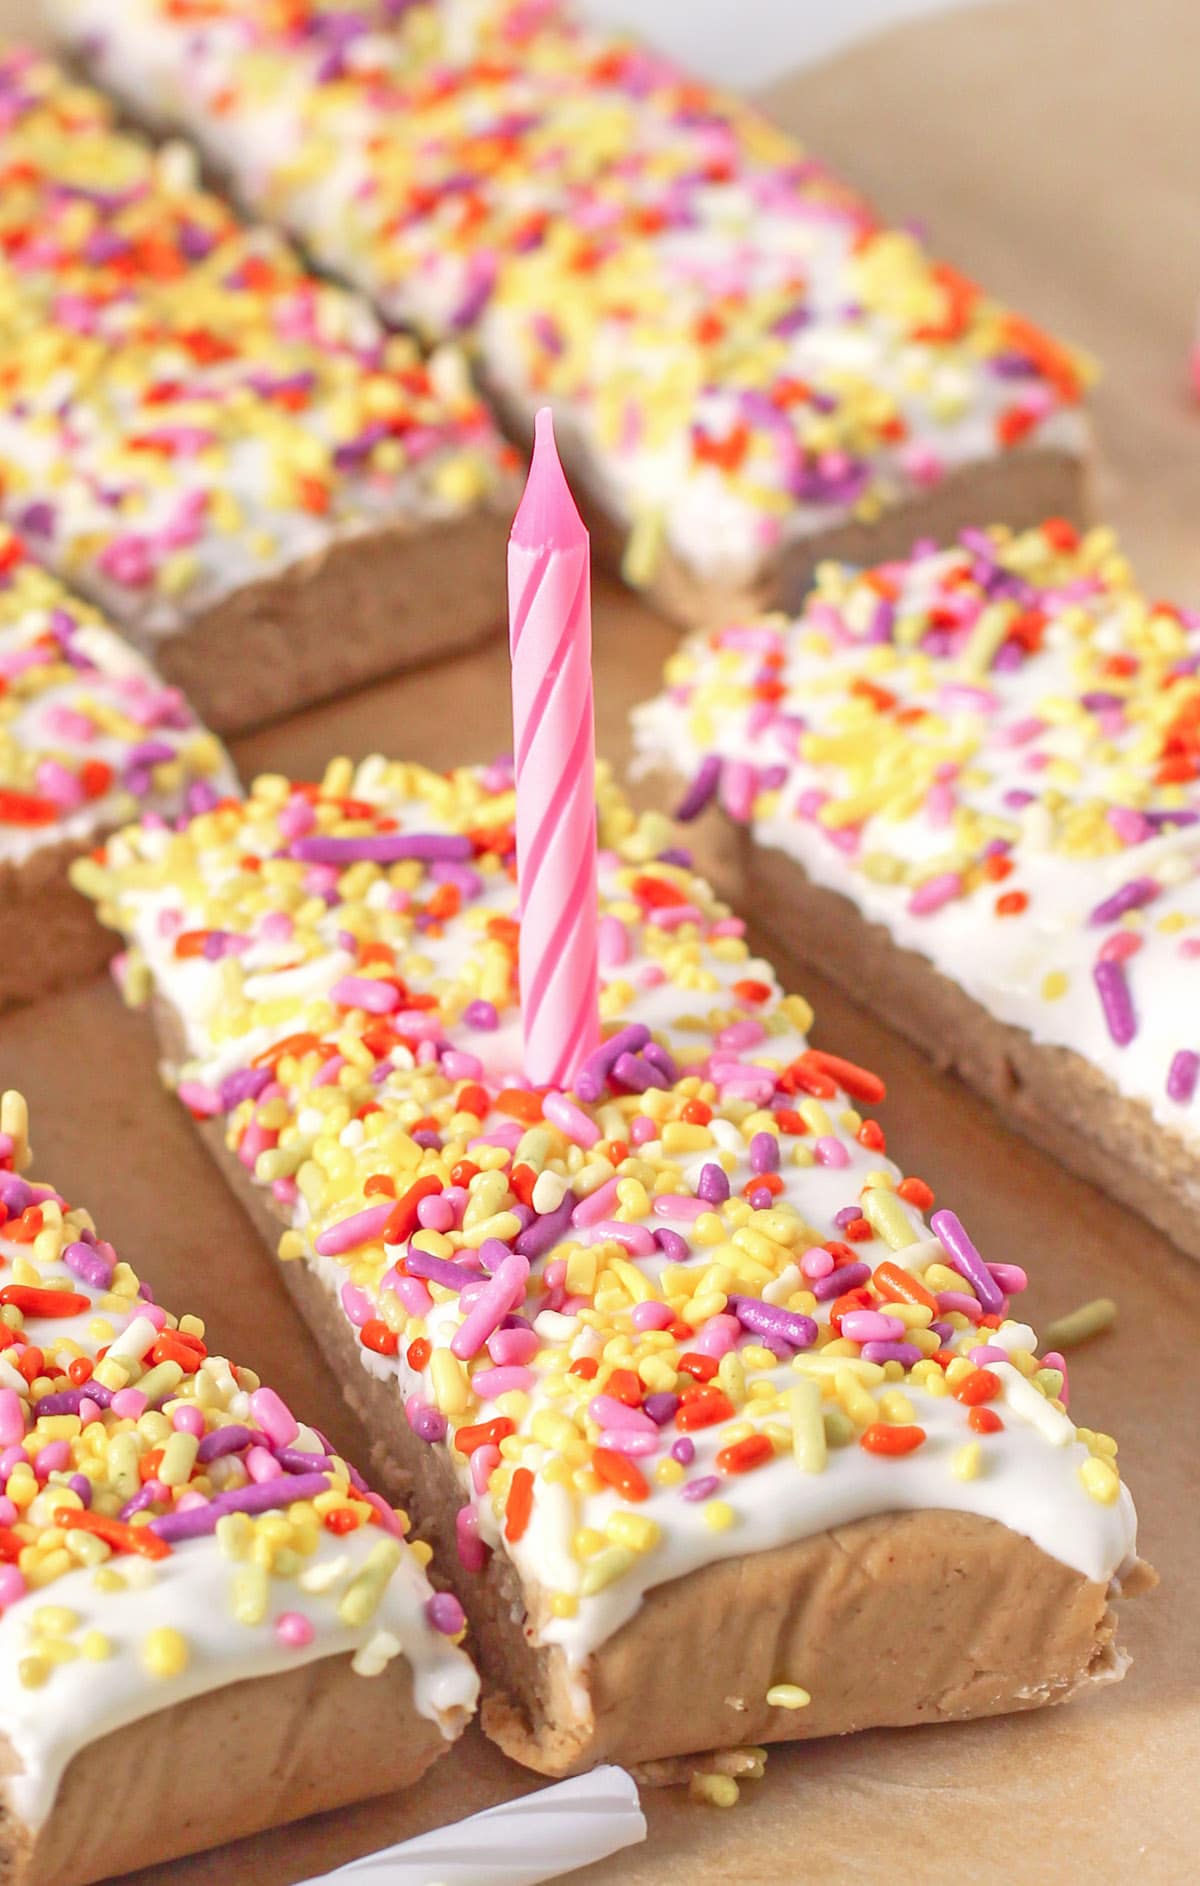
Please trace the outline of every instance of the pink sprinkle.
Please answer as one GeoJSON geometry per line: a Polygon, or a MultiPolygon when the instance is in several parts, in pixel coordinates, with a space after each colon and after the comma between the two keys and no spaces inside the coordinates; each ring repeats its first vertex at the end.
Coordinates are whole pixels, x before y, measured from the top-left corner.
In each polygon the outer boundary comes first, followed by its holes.
{"type": "Polygon", "coordinates": [[[603,1429],[628,1429],[657,1434],[657,1424],[640,1409],[632,1408],[614,1397],[602,1393],[595,1396],[588,1404],[588,1415],[603,1429]]]}
{"type": "Polygon", "coordinates": [[[341,1286],[340,1298],[344,1312],[347,1318],[355,1327],[360,1328],[371,1318],[373,1311],[371,1300],[364,1289],[347,1282],[341,1286]]]}
{"type": "Polygon", "coordinates": [[[638,986],[644,988],[652,988],[662,986],[666,980],[666,973],[658,964],[647,964],[638,972],[637,979],[638,986]]]}
{"type": "Polygon", "coordinates": [[[384,1205],[366,1208],[330,1227],[317,1238],[315,1245],[316,1253],[325,1256],[336,1256],[381,1238],[394,1206],[390,1201],[384,1205]]]}
{"type": "Polygon", "coordinates": [[[915,890],[909,900],[907,908],[912,915],[930,915],[959,896],[963,887],[962,874],[955,872],[946,872],[927,880],[915,890]]]}
{"type": "Polygon", "coordinates": [[[345,1066],[345,1054],[330,1054],[330,1058],[319,1067],[313,1078],[313,1086],[332,1086],[345,1066]]]}
{"type": "Polygon", "coordinates": [[[707,1201],[690,1195],[672,1194],[658,1194],[653,1197],[652,1206],[655,1215],[693,1221],[712,1208],[707,1201]]]}
{"type": "Polygon", "coordinates": [[[745,823],[750,820],[757,791],[757,770],[747,762],[727,759],[722,770],[720,791],[723,804],[729,815],[736,821],[745,823]]]}
{"type": "Polygon", "coordinates": [[[800,1260],[800,1268],[804,1276],[814,1281],[830,1274],[835,1267],[833,1255],[822,1247],[814,1246],[805,1251],[800,1260]]]}
{"type": "Polygon", "coordinates": [[[417,1208],[417,1218],[421,1227],[444,1233],[455,1227],[456,1215],[453,1204],[440,1193],[420,1199],[417,1208]]]}
{"type": "Polygon", "coordinates": [[[278,1141],[278,1133],[265,1128],[256,1120],[251,1120],[243,1133],[238,1146],[238,1158],[248,1171],[253,1172],[260,1153],[273,1149],[278,1141]]]}
{"type": "Polygon", "coordinates": [[[977,1367],[983,1367],[992,1362],[1005,1362],[1009,1360],[1008,1353],[1003,1347],[993,1344],[983,1344],[972,1348],[969,1352],[969,1358],[977,1367]]]}
{"type": "Polygon", "coordinates": [[[444,1026],[439,1016],[431,1012],[421,1010],[403,1011],[396,1015],[394,1027],[407,1038],[434,1043],[442,1035],[444,1026]]]}
{"type": "Polygon", "coordinates": [[[519,1328],[499,1329],[488,1339],[486,1346],[492,1361],[499,1367],[528,1364],[538,1351],[540,1340],[534,1330],[519,1328]]]}
{"type": "Polygon", "coordinates": [[[470,1458],[470,1471],[473,1489],[481,1499],[487,1492],[490,1475],[501,1462],[502,1457],[497,1446],[485,1445],[474,1450],[470,1458]]]}
{"type": "Polygon", "coordinates": [[[399,992],[392,983],[375,978],[351,976],[342,977],[330,990],[330,999],[339,1006],[360,1009],[377,1015],[388,1014],[398,1009],[401,999],[399,992]]]}
{"type": "Polygon", "coordinates": [[[667,1304],[651,1300],[636,1303],[631,1312],[631,1322],[636,1331],[657,1330],[665,1328],[674,1320],[674,1314],[667,1304]]]}
{"type": "Polygon", "coordinates": [[[710,934],[715,937],[743,937],[746,929],[745,920],[731,916],[719,920],[711,925],[710,934]]]}
{"type": "Polygon", "coordinates": [[[879,1312],[863,1310],[847,1312],[841,1319],[842,1334],[850,1341],[861,1343],[880,1341],[888,1342],[903,1340],[906,1326],[901,1319],[879,1312]]]}
{"type": "Polygon", "coordinates": [[[741,1326],[735,1317],[721,1312],[708,1319],[697,1332],[690,1346],[697,1352],[719,1359],[735,1346],[741,1333],[741,1326]]]}
{"type": "Polygon", "coordinates": [[[659,1128],[656,1122],[646,1115],[636,1115],[629,1125],[629,1142],[636,1146],[644,1144],[658,1136],[659,1128]]]}
{"type": "Polygon", "coordinates": [[[6,1387],[0,1390],[0,1447],[21,1444],[25,1431],[24,1402],[14,1389],[6,1387]]]}
{"type": "Polygon", "coordinates": [[[205,1430],[205,1420],[203,1411],[192,1403],[177,1403],[170,1416],[173,1430],[188,1434],[198,1438],[202,1436],[205,1430]]]}
{"type": "Polygon", "coordinates": [[[420,1317],[427,1315],[433,1309],[433,1300],[423,1281],[417,1278],[391,1272],[385,1282],[394,1292],[410,1315],[420,1317]]]}
{"type": "Polygon", "coordinates": [[[589,1149],[601,1139],[601,1131],[587,1114],[565,1095],[556,1091],[545,1095],[543,1102],[543,1112],[546,1118],[574,1143],[589,1149]]]}
{"type": "Polygon", "coordinates": [[[254,1446],[248,1449],[244,1458],[246,1467],[252,1481],[262,1483],[282,1477],[283,1469],[268,1448],[261,1446],[254,1446]]]}
{"type": "Polygon", "coordinates": [[[815,1141],[813,1149],[816,1162],[824,1167],[843,1168],[850,1164],[850,1153],[842,1142],[830,1135],[825,1135],[815,1141]]]}
{"type": "Polygon", "coordinates": [[[196,1081],[186,1080],[179,1083],[176,1090],[179,1099],[192,1115],[207,1118],[220,1114],[223,1110],[222,1101],[216,1090],[196,1081]]]}
{"type": "Polygon", "coordinates": [[[622,922],[611,914],[606,914],[599,919],[597,936],[598,958],[601,967],[607,969],[623,967],[630,960],[631,950],[628,930],[622,922]]]}
{"type": "Polygon", "coordinates": [[[466,1571],[473,1573],[481,1572],[485,1568],[487,1560],[487,1549],[479,1536],[478,1515],[471,1506],[465,1506],[459,1509],[456,1518],[456,1544],[460,1563],[466,1571]]]}
{"type": "Polygon", "coordinates": [[[757,1045],[766,1038],[766,1030],[760,1022],[751,1018],[745,1018],[726,1027],[717,1035],[714,1045],[715,1049],[736,1055],[757,1045]]]}
{"type": "Polygon", "coordinates": [[[1127,962],[1142,950],[1145,939],[1140,935],[1131,931],[1118,931],[1104,940],[1097,953],[1097,961],[1121,963],[1127,962]]]}
{"type": "Polygon", "coordinates": [[[648,1257],[657,1250],[652,1233],[643,1225],[630,1224],[615,1221],[601,1221],[592,1227],[589,1243],[609,1241],[619,1243],[628,1254],[637,1257],[648,1257]]]}
{"type": "Polygon", "coordinates": [[[275,1635],[278,1641],[286,1647],[298,1649],[306,1647],[312,1642],[315,1636],[315,1629],[311,1621],[300,1612],[285,1612],[280,1614],[275,1624],[275,1635]]]}
{"type": "Polygon", "coordinates": [[[494,1400],[503,1394],[515,1391],[525,1392],[533,1388],[537,1379],[534,1372],[527,1367],[514,1365],[475,1371],[471,1379],[472,1388],[479,1397],[486,1400],[494,1400]]]}
{"type": "Polygon", "coordinates": [[[24,1577],[16,1565],[9,1563],[0,1563],[0,1611],[24,1597],[27,1588],[24,1577]]]}
{"type": "Polygon", "coordinates": [[[571,1215],[571,1222],[574,1227],[586,1227],[602,1220],[608,1210],[616,1205],[618,1180],[615,1176],[577,1204],[571,1215]]]}
{"type": "Polygon", "coordinates": [[[1028,1287],[1028,1277],[1024,1269],[1016,1265],[1005,1263],[988,1263],[987,1268],[999,1288],[1006,1296],[1018,1295],[1028,1287]]]}
{"type": "Polygon", "coordinates": [[[126,1387],[115,1393],[110,1404],[112,1411],[120,1418],[139,1419],[149,1405],[147,1397],[135,1387],[126,1387]]]}
{"type": "Polygon", "coordinates": [[[451,1341],[451,1351],[459,1360],[466,1361],[474,1357],[508,1314],[524,1299],[530,1268],[529,1260],[514,1251],[503,1260],[492,1277],[480,1292],[451,1341]]]}
{"type": "Polygon", "coordinates": [[[1042,1357],[1041,1367],[1056,1369],[1062,1375],[1063,1381],[1058,1398],[1062,1401],[1064,1407],[1069,1406],[1070,1393],[1069,1386],[1069,1375],[1065,1357],[1059,1352],[1048,1352],[1042,1357]]]}
{"type": "Polygon", "coordinates": [[[606,1429],[603,1436],[604,1446],[608,1449],[630,1456],[646,1456],[657,1452],[661,1444],[657,1428],[652,1433],[628,1427],[621,1429],[606,1429]]]}
{"type": "Polygon", "coordinates": [[[268,1387],[261,1387],[250,1394],[250,1410],[258,1425],[272,1442],[280,1446],[290,1446],[298,1435],[299,1425],[291,1411],[276,1392],[268,1387]]]}

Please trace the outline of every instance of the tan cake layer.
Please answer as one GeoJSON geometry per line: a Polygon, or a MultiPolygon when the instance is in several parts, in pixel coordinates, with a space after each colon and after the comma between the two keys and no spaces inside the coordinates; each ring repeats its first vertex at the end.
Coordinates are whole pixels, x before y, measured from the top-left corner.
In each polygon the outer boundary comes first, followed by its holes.
{"type": "Polygon", "coordinates": [[[1106,1075],[1070,1048],[1039,1045],[1026,1030],[1001,1022],[917,952],[897,947],[884,926],[867,921],[847,897],[812,882],[798,862],[738,831],[744,902],[793,951],[933,1058],[938,1067],[956,1073],[990,1100],[1005,1120],[1071,1169],[1151,1222],[1190,1255],[1200,1259],[1200,1158],[1176,1135],[1158,1124],[1145,1102],[1124,1097],[1106,1075]]]}
{"type": "MultiPolygon", "coordinates": [[[[1084,1683],[1121,1672],[1107,1592],[993,1520],[937,1510],[881,1515],[764,1552],[717,1562],[648,1592],[639,1610],[572,1678],[560,1649],[532,1645],[542,1593],[522,1588],[510,1560],[493,1553],[482,1576],[460,1568],[454,1531],[460,1493],[436,1450],[412,1434],[395,1387],[368,1374],[352,1330],[317,1275],[298,1260],[282,1265],[283,1280],[371,1439],[370,1468],[388,1493],[409,1503],[415,1527],[435,1548],[433,1572],[454,1589],[470,1618],[472,1647],[485,1684],[480,1721],[505,1753],[546,1775],[568,1775],[605,1760],[644,1765],[741,1745],[997,1714],[1064,1700],[1084,1683]],[[802,1713],[767,1706],[767,1690],[782,1682],[801,1683],[814,1700],[802,1713]],[[574,1700],[583,1689],[590,1705],[582,1717],[574,1700]]],[[[281,1227],[267,1196],[225,1146],[222,1121],[201,1123],[203,1141],[274,1255],[281,1227]]],[[[179,1020],[157,999],[155,1019],[168,1063],[179,1056],[179,1020]]],[[[1154,1577],[1141,1566],[1125,1587],[1131,1593],[1154,1577]]]]}
{"type": "MultiPolygon", "coordinates": [[[[0,1886],[85,1886],[326,1810],[414,1784],[449,1743],[414,1706],[410,1668],[405,1658],[394,1658],[381,1675],[367,1679],[354,1673],[348,1655],[320,1659],[279,1674],[216,1689],[132,1723],[87,1746],[69,1763],[47,1823],[36,1835],[0,1805],[0,1886]],[[215,1769],[239,1779],[237,1789],[206,1787],[204,1777],[215,1769]]],[[[0,1741],[0,1782],[20,1767],[10,1744],[0,1741]]]]}
{"type": "MultiPolygon", "coordinates": [[[[872,565],[909,556],[916,540],[953,541],[962,529],[998,518],[1020,530],[1054,515],[1082,525],[1091,516],[1089,463],[1062,450],[1033,446],[950,473],[932,489],[888,509],[871,522],[852,521],[799,538],[749,585],[701,580],[665,547],[642,594],[662,613],[683,627],[709,629],[774,610],[797,614],[818,564],[827,560],[872,565]]],[[[567,414],[556,420],[556,436],[561,456],[590,531],[596,556],[608,567],[619,572],[626,545],[627,529],[596,494],[590,455],[574,435],[567,414]]],[[[528,449],[532,441],[532,419],[516,401],[485,375],[484,390],[505,431],[528,449]]]]}
{"type": "Polygon", "coordinates": [[[66,841],[39,848],[22,864],[0,862],[0,1010],[36,998],[61,986],[97,974],[113,954],[119,940],[99,929],[85,900],[69,885],[67,874],[70,864],[89,847],[66,841]]]}
{"type": "Polygon", "coordinates": [[[154,648],[159,670],[186,693],[197,714],[219,733],[236,734],[388,675],[464,652],[498,630],[503,618],[503,571],[510,507],[506,493],[464,517],[351,534],[318,554],[238,590],[154,648]]]}

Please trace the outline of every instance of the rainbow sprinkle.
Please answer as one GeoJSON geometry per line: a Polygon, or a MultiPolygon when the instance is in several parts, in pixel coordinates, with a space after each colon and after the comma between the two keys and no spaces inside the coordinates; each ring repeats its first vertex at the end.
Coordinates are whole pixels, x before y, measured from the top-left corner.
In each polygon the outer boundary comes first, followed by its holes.
{"type": "Polygon", "coordinates": [[[223,793],[237,790],[234,773],[217,740],[199,725],[179,692],[157,678],[146,662],[106,627],[100,616],[28,559],[19,538],[0,525],[0,868],[21,864],[44,846],[81,845],[148,810],[168,819],[211,808],[223,793]]]}
{"type": "Polygon", "coordinates": [[[229,1147],[281,1216],[280,1258],[310,1264],[356,1336],[364,1368],[396,1385],[412,1432],[438,1451],[463,1492],[457,1537],[463,1599],[493,1550],[509,1554],[528,1583],[534,1634],[579,1661],[635,1611],[643,1590],[707,1563],[903,1504],[960,1505],[1015,1526],[1091,1578],[1107,1580],[1132,1547],[1132,1510],[1114,1467],[1115,1443],[1070,1421],[1064,1368],[1050,1367],[1010,1304],[1026,1283],[1018,1265],[986,1261],[951,1210],[926,1221],[932,1190],[888,1161],[884,1131],[865,1111],[884,1097],[873,1073],[807,1043],[811,1010],[748,951],[743,927],[694,873],[664,819],[636,817],[601,775],[599,929],[603,1042],[565,1091],[530,1088],[521,1075],[511,767],[439,774],[379,759],[333,762],[319,783],[260,778],[246,800],[200,816],[180,835],[130,827],[74,877],[129,942],[121,979],[131,1001],[156,990],[187,1034],[177,1094],[196,1117],[223,1119],[229,1147]]]}
{"type": "Polygon", "coordinates": [[[365,305],[305,271],[284,241],[260,228],[246,228],[196,182],[194,157],[179,143],[158,150],[114,128],[110,106],[28,50],[0,52],[0,275],[7,310],[0,339],[0,507],[43,561],[98,601],[143,645],[177,630],[242,586],[323,550],[342,535],[398,519],[430,520],[466,511],[494,487],[503,451],[452,350],[424,360],[410,341],[386,337],[365,305]]]}
{"type": "Polygon", "coordinates": [[[5,1675],[0,1720],[22,1755],[22,1772],[8,1779],[16,1810],[34,1826],[45,1818],[69,1755],[101,1733],[193,1694],[322,1656],[351,1652],[356,1672],[376,1676],[399,1654],[412,1663],[418,1706],[453,1734],[474,1705],[475,1672],[453,1644],[465,1622],[456,1600],[434,1594],[423,1574],[429,1548],[404,1543],[408,1523],[249,1369],[210,1352],[201,1320],[168,1313],[82,1210],[51,1185],[29,1178],[28,1111],[19,1093],[0,1097],[0,1659],[5,1675]]]}
{"type": "Polygon", "coordinates": [[[764,842],[793,856],[815,881],[841,891],[903,946],[918,950],[1001,1020],[1026,1028],[1038,1041],[1075,1050],[1173,1132],[1194,1139],[1200,1017],[1200,615],[1141,597],[1109,531],[1080,535],[1055,520],[1025,534],[969,531],[949,550],[919,545],[910,560],[859,573],[826,566],[799,619],[737,624],[688,646],[668,665],[666,693],[637,713],[640,750],[691,780],[683,809],[692,816],[714,798],[764,842]]]}
{"type": "Polygon", "coordinates": [[[59,29],[102,80],[152,123],[168,120],[194,137],[244,200],[293,231],[317,261],[367,293],[386,318],[438,339],[466,334],[504,411],[523,428],[548,400],[594,494],[629,527],[626,575],[649,582],[665,547],[699,578],[749,581],[786,546],[851,518],[868,521],[962,468],[1035,446],[1081,455],[1087,436],[1077,409],[1089,372],[1081,359],[928,253],[913,234],[885,227],[860,197],[751,108],[698,82],[649,49],[580,28],[555,4],[409,5],[302,0],[282,8],[247,8],[237,0],[137,0],[115,10],[104,0],[64,0],[59,29]]]}

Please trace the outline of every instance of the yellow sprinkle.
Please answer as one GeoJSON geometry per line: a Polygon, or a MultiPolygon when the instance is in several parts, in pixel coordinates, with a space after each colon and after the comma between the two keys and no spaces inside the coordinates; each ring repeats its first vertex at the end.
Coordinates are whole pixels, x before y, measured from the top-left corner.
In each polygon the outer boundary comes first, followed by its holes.
{"type": "Polygon", "coordinates": [[[1076,1310],[1051,1322],[1044,1332],[1044,1345],[1046,1350],[1061,1350],[1085,1341],[1111,1327],[1116,1320],[1117,1306],[1111,1298],[1103,1297],[1089,1301],[1076,1310]]]}
{"type": "Polygon", "coordinates": [[[151,1631],[144,1640],[142,1647],[142,1662],[152,1675],[165,1679],[179,1676],[186,1670],[189,1660],[189,1645],[182,1633],[171,1627],[163,1626],[151,1631]]]}
{"type": "Polygon", "coordinates": [[[807,1474],[824,1471],[827,1459],[827,1441],[821,1406],[821,1392],[816,1380],[810,1377],[795,1383],[787,1392],[787,1405],[792,1427],[793,1457],[798,1468],[807,1474]]]}
{"type": "Polygon", "coordinates": [[[1120,1489],[1120,1479],[1116,1471],[1108,1461],[1092,1455],[1080,1466],[1079,1476],[1089,1496],[1102,1505],[1112,1505],[1118,1500],[1120,1489]]]}
{"type": "Polygon", "coordinates": [[[810,1692],[800,1686],[788,1683],[773,1685],[767,1692],[766,1700],[769,1707],[796,1710],[809,1706],[811,1700],[810,1692]]]}
{"type": "Polygon", "coordinates": [[[698,1802],[720,1808],[731,1808],[736,1805],[740,1793],[738,1783],[732,1777],[719,1774],[693,1772],[689,1782],[689,1797],[698,1802]]]}
{"type": "Polygon", "coordinates": [[[713,1500],[706,1503],[703,1509],[704,1521],[711,1530],[721,1532],[731,1529],[736,1522],[736,1513],[725,1501],[713,1500]]]}
{"type": "Polygon", "coordinates": [[[892,1250],[900,1250],[918,1242],[919,1234],[895,1194],[875,1185],[863,1193],[861,1201],[863,1214],[876,1232],[892,1250]]]}
{"type": "Polygon", "coordinates": [[[971,1481],[979,1476],[982,1469],[983,1456],[981,1445],[977,1440],[961,1446],[953,1455],[950,1464],[952,1475],[960,1481],[971,1481]]]}

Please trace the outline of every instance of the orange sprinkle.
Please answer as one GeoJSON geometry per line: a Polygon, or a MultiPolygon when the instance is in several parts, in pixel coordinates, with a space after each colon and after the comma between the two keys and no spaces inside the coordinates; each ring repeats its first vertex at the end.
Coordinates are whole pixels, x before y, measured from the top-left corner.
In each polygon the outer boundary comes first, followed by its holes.
{"type": "Polygon", "coordinates": [[[91,1308],[91,1298],[69,1290],[59,1290],[12,1284],[0,1289],[0,1305],[15,1307],[25,1316],[48,1318],[64,1318],[80,1314],[91,1308]]]}
{"type": "Polygon", "coordinates": [[[709,1387],[701,1389],[682,1403],[675,1416],[676,1426],[685,1431],[705,1427],[732,1418],[735,1412],[733,1405],[723,1391],[709,1387]]]}
{"type": "Polygon", "coordinates": [[[468,1455],[484,1445],[496,1446],[515,1431],[515,1424],[510,1418],[501,1416],[483,1423],[460,1427],[454,1435],[455,1450],[468,1455]]]}
{"type": "Polygon", "coordinates": [[[528,1468],[518,1467],[513,1474],[507,1500],[504,1533],[507,1540],[513,1543],[519,1541],[526,1531],[532,1511],[534,1480],[534,1475],[528,1468]]]}
{"type": "Polygon", "coordinates": [[[428,1365],[432,1352],[432,1346],[428,1339],[421,1337],[413,1340],[408,1346],[406,1352],[406,1360],[409,1367],[418,1372],[422,1372],[428,1365]]]}
{"type": "Polygon", "coordinates": [[[995,1399],[1002,1392],[1002,1382],[996,1374],[987,1368],[978,1367],[955,1384],[951,1391],[955,1399],[964,1405],[974,1407],[995,1399]]]}
{"type": "Polygon", "coordinates": [[[978,1405],[970,1408],[967,1418],[968,1426],[977,1434],[990,1434],[1003,1430],[1003,1419],[988,1406],[978,1405]]]}
{"type": "Polygon", "coordinates": [[[387,1356],[396,1354],[398,1349],[398,1337],[381,1318],[369,1318],[362,1326],[359,1333],[360,1344],[376,1353],[387,1356]]]}
{"type": "Polygon", "coordinates": [[[53,1513],[54,1524],[65,1529],[86,1531],[102,1539],[116,1552],[130,1552],[154,1560],[161,1560],[171,1554],[171,1546],[146,1527],[136,1527],[88,1509],[62,1508],[53,1513]]]}
{"type": "Polygon", "coordinates": [[[932,1189],[925,1181],[915,1176],[908,1176],[903,1179],[897,1188],[897,1195],[923,1212],[928,1211],[935,1201],[935,1195],[932,1189]]]}
{"type": "Polygon", "coordinates": [[[842,1057],[810,1048],[801,1059],[807,1065],[832,1078],[850,1097],[868,1104],[877,1104],[886,1098],[886,1085],[879,1076],[842,1057]]]}
{"type": "Polygon", "coordinates": [[[872,1280],[880,1295],[892,1301],[901,1301],[927,1308],[936,1316],[938,1307],[936,1299],[921,1281],[890,1261],[885,1261],[875,1269],[872,1280]]]}
{"type": "Polygon", "coordinates": [[[633,1460],[617,1451],[597,1446],[593,1451],[592,1464],[597,1476],[608,1485],[612,1487],[625,1499],[635,1502],[643,1501],[649,1496],[650,1488],[643,1475],[633,1460]]]}
{"type": "Polygon", "coordinates": [[[739,1474],[751,1471],[773,1457],[774,1450],[770,1439],[764,1434],[753,1434],[723,1448],[717,1453],[715,1463],[719,1472],[730,1474],[739,1474]]]}
{"type": "Polygon", "coordinates": [[[901,1457],[914,1451],[925,1443],[927,1436],[923,1429],[915,1425],[891,1425],[877,1421],[868,1426],[859,1437],[859,1444],[867,1452],[884,1457],[901,1457]]]}

